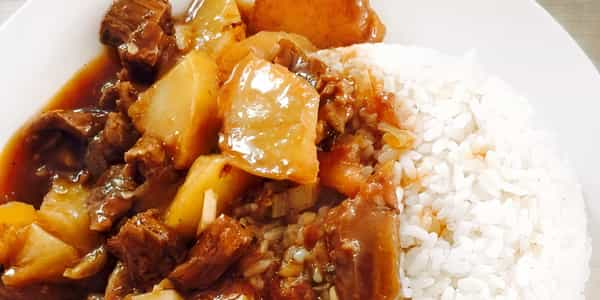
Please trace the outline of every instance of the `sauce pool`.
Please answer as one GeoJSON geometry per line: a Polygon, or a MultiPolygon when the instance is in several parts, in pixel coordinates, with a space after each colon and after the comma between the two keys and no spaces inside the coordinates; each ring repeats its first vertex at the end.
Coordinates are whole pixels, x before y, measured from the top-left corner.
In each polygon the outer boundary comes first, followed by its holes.
{"type": "MultiPolygon", "coordinates": [[[[38,205],[49,188],[47,181],[35,175],[38,166],[33,158],[33,154],[28,144],[28,130],[31,120],[15,133],[3,148],[0,157],[0,204],[10,201],[21,201],[38,205]]],[[[116,79],[116,74],[121,68],[117,55],[105,48],[100,55],[82,67],[41,109],[41,113],[54,109],[72,109],[90,107],[96,104],[100,96],[102,86],[105,82],[116,79]]]]}

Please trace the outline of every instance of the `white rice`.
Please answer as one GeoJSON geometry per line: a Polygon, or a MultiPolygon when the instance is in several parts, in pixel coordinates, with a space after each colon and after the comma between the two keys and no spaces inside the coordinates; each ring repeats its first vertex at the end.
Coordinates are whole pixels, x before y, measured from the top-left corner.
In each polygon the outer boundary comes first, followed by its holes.
{"type": "Polygon", "coordinates": [[[387,90],[394,93],[411,116],[403,118],[406,125],[415,131],[417,140],[414,150],[403,156],[396,166],[402,176],[419,177],[422,187],[399,188],[397,194],[403,197],[404,205],[401,215],[401,246],[404,250],[400,271],[404,298],[418,299],[584,299],[584,286],[589,274],[590,242],[586,227],[586,216],[581,189],[570,169],[559,159],[552,142],[545,133],[531,128],[531,106],[497,78],[484,76],[468,58],[459,59],[445,56],[428,49],[379,44],[321,51],[316,55],[335,69],[348,68],[362,69],[366,67],[381,75],[387,90]],[[445,224],[445,230],[431,230],[445,224]]]}

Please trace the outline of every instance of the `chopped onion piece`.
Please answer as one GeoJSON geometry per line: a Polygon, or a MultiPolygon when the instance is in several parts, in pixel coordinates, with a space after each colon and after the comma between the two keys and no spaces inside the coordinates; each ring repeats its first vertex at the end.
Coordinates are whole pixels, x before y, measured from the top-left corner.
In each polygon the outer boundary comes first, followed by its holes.
{"type": "Polygon", "coordinates": [[[387,123],[383,122],[379,124],[378,129],[384,132],[384,134],[382,138],[385,143],[396,149],[403,150],[409,149],[414,145],[415,137],[413,133],[407,130],[400,129],[387,123]]]}
{"type": "Polygon", "coordinates": [[[209,225],[216,219],[217,210],[218,202],[217,195],[210,189],[205,191],[204,196],[204,200],[202,212],[202,216],[200,222],[197,232],[197,236],[209,225]]]}
{"type": "Polygon", "coordinates": [[[302,185],[292,188],[287,191],[287,197],[289,202],[289,206],[291,210],[298,212],[302,211],[315,205],[317,201],[318,195],[318,184],[310,184],[302,185]]]}

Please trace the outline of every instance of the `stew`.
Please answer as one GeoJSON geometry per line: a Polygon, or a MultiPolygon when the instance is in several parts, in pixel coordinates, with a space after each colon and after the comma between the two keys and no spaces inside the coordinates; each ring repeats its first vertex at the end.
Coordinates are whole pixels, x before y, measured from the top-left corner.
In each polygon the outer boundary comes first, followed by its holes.
{"type": "Polygon", "coordinates": [[[83,68],[32,121],[25,125],[6,146],[0,164],[0,231],[1,299],[306,299],[397,299],[399,294],[398,200],[394,192],[393,166],[378,159],[383,139],[392,139],[399,150],[411,143],[410,135],[400,130],[387,94],[378,79],[335,72],[310,54],[317,49],[383,40],[385,28],[366,0],[243,1],[217,0],[194,1],[185,16],[173,17],[168,0],[114,0],[101,23],[100,39],[107,47],[101,56],[83,68]]]}

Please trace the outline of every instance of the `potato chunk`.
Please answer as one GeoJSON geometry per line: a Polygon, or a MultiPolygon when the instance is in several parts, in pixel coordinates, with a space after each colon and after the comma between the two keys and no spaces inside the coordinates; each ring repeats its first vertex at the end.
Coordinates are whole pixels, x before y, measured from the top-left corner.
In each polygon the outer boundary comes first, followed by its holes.
{"type": "Polygon", "coordinates": [[[50,281],[60,279],[66,268],[71,266],[76,263],[79,257],[76,249],[47,232],[35,223],[29,226],[22,248],[16,256],[12,265],[6,269],[2,278],[3,283],[10,286],[21,286],[40,281],[50,281]]]}
{"type": "Polygon", "coordinates": [[[109,255],[104,244],[88,253],[80,260],[78,264],[71,268],[66,269],[62,276],[71,279],[80,279],[87,278],[101,271],[105,266],[109,259],[109,255]]]}
{"type": "Polygon", "coordinates": [[[139,100],[130,107],[129,114],[138,130],[146,134],[160,139],[170,148],[174,157],[175,167],[179,169],[188,168],[199,155],[210,151],[216,144],[216,139],[219,123],[217,116],[217,67],[215,61],[205,53],[200,51],[192,51],[183,58],[173,69],[146,91],[140,95],[139,100]]]}
{"type": "Polygon", "coordinates": [[[209,156],[201,156],[193,164],[188,173],[184,183],[179,189],[172,203],[166,213],[165,220],[166,224],[181,234],[187,237],[193,237],[195,233],[202,216],[205,191],[212,190],[218,200],[217,211],[217,215],[227,209],[233,200],[239,196],[251,185],[258,181],[255,177],[237,168],[228,165],[225,157],[218,155],[213,155],[209,156]]]}
{"type": "Polygon", "coordinates": [[[24,240],[24,234],[27,230],[27,228],[19,228],[15,226],[11,225],[4,224],[0,224],[0,265],[4,266],[6,267],[15,256],[21,248],[23,244],[24,240]]]}
{"type": "Polygon", "coordinates": [[[385,28],[369,4],[369,0],[306,0],[302,1],[292,0],[256,0],[253,12],[249,21],[249,26],[252,32],[256,32],[265,30],[293,32],[307,37],[320,48],[343,46],[365,42],[381,42],[385,34],[385,28]]]}
{"type": "Polygon", "coordinates": [[[20,202],[8,202],[0,206],[0,265],[6,265],[18,252],[22,246],[24,239],[24,234],[27,230],[25,226],[29,225],[35,221],[38,216],[34,207],[28,204],[20,202]]]}
{"type": "Polygon", "coordinates": [[[246,59],[239,64],[223,87],[219,99],[220,108],[224,118],[220,146],[224,154],[231,159],[231,164],[255,175],[280,180],[286,179],[302,183],[316,183],[318,170],[317,151],[315,143],[319,96],[315,89],[306,81],[290,72],[286,68],[249,55],[246,59]]]}
{"type": "Polygon", "coordinates": [[[282,32],[274,32],[262,31],[240,42],[231,45],[222,50],[221,55],[217,57],[217,62],[220,69],[220,73],[227,77],[231,72],[235,65],[251,53],[257,57],[270,61],[276,56],[280,49],[279,40],[284,39],[291,41],[300,49],[307,53],[312,52],[316,50],[315,46],[305,37],[297,34],[282,32]]]}
{"type": "Polygon", "coordinates": [[[10,202],[0,205],[0,224],[11,225],[17,227],[22,227],[31,224],[36,218],[36,212],[34,207],[28,204],[21,202],[10,202]]]}
{"type": "Polygon", "coordinates": [[[193,47],[212,53],[218,52],[219,49],[223,47],[222,43],[228,43],[240,40],[245,37],[245,33],[243,29],[241,16],[235,0],[205,0],[203,1],[196,1],[199,5],[190,7],[187,18],[187,22],[181,25],[176,26],[176,37],[178,45],[180,49],[189,49],[193,47]],[[240,30],[235,30],[238,26],[240,30]]]}
{"type": "Polygon", "coordinates": [[[47,231],[68,244],[78,249],[83,255],[97,246],[100,239],[98,234],[90,229],[90,220],[86,201],[89,194],[88,190],[79,184],[76,184],[66,180],[59,179],[54,181],[51,189],[45,197],[38,213],[38,224],[47,231]]]}

